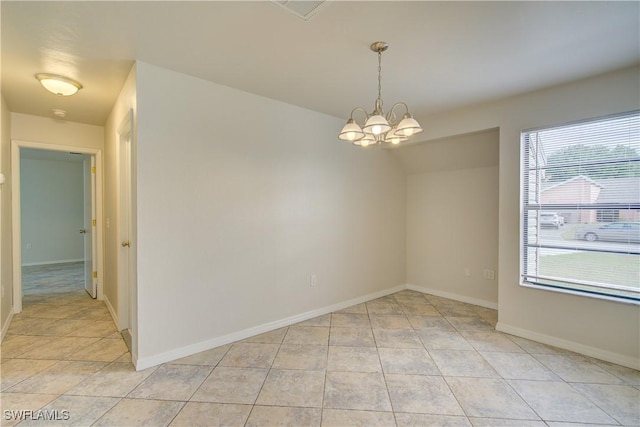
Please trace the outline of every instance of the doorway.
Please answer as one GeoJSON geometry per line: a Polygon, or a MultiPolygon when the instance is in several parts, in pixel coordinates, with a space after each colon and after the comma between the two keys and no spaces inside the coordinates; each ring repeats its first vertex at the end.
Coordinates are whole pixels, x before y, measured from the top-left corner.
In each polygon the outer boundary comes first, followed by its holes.
{"type": "MultiPolygon", "coordinates": [[[[101,160],[101,150],[24,141],[12,141],[12,157],[13,227],[12,231],[13,245],[13,283],[14,313],[20,313],[23,309],[23,264],[36,265],[51,260],[52,252],[58,250],[54,264],[60,267],[69,267],[67,274],[73,274],[74,269],[80,264],[79,275],[80,285],[85,288],[92,298],[102,299],[102,230],[98,225],[102,220],[101,185],[102,179],[101,160]],[[41,239],[35,248],[31,239],[39,239],[38,233],[47,232],[42,229],[23,229],[23,220],[28,226],[28,220],[22,218],[23,203],[28,204],[33,201],[22,201],[22,187],[28,183],[22,183],[21,159],[25,154],[29,157],[35,157],[41,160],[64,159],[75,164],[80,172],[81,180],[78,184],[80,211],[76,215],[79,222],[67,221],[63,226],[59,223],[48,223],[47,206],[39,208],[45,212],[39,212],[44,227],[65,233],[66,238],[48,239],[41,239]],[[67,240],[76,245],[66,245],[67,240]],[[85,204],[85,194],[88,200],[85,204]]],[[[58,188],[51,196],[49,202],[60,205],[63,210],[69,202],[66,188],[58,188]]]]}
{"type": "Polygon", "coordinates": [[[58,296],[68,293],[77,293],[85,289],[93,299],[96,295],[96,281],[93,276],[95,271],[93,237],[95,233],[92,220],[95,216],[95,180],[92,172],[96,157],[86,154],[23,148],[20,153],[21,183],[21,225],[22,255],[23,301],[31,300],[42,301],[48,296],[58,296]]]}

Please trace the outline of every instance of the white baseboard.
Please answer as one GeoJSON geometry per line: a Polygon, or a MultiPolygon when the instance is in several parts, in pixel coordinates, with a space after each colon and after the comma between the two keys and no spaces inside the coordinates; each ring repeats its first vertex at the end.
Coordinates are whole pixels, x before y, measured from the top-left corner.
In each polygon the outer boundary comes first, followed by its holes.
{"type": "Polygon", "coordinates": [[[6,320],[5,323],[2,328],[0,335],[0,342],[2,342],[8,330],[14,315],[13,307],[12,307],[6,320]]]}
{"type": "Polygon", "coordinates": [[[430,288],[411,284],[407,284],[405,288],[412,290],[428,294],[453,300],[466,303],[483,307],[497,310],[498,306],[497,302],[490,301],[474,298],[430,288]]]}
{"type": "Polygon", "coordinates": [[[328,306],[306,312],[279,320],[267,323],[218,337],[151,356],[137,358],[134,362],[136,370],[141,370],[188,356],[217,347],[231,343],[297,323],[316,317],[369,301],[378,298],[406,289],[406,285],[400,285],[395,287],[362,296],[328,306]]]}
{"type": "Polygon", "coordinates": [[[496,326],[496,330],[513,335],[542,343],[571,351],[598,359],[613,363],[634,369],[640,370],[640,359],[619,354],[575,342],[532,331],[509,325],[499,321],[496,326]]]}
{"type": "Polygon", "coordinates": [[[21,263],[22,267],[29,266],[51,265],[59,264],[84,262],[84,259],[73,259],[69,260],[65,260],[49,261],[39,262],[25,263],[21,263]]]}
{"type": "Polygon", "coordinates": [[[119,329],[118,317],[116,312],[107,296],[105,295],[104,294],[103,299],[103,300],[108,310],[111,315],[116,326],[119,329]]]}

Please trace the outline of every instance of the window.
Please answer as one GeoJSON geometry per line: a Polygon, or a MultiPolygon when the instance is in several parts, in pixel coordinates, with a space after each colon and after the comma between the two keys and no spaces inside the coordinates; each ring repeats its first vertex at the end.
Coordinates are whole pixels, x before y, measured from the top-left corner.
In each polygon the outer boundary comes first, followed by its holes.
{"type": "Polygon", "coordinates": [[[522,189],[521,282],[523,286],[548,289],[640,304],[640,111],[555,127],[522,132],[522,189]]]}

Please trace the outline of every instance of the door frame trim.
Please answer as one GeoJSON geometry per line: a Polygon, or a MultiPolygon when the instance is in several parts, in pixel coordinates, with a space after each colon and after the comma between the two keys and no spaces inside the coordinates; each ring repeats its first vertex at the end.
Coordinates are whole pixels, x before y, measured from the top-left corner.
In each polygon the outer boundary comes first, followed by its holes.
{"type": "Polygon", "coordinates": [[[96,211],[96,251],[98,279],[97,290],[97,299],[103,300],[103,219],[103,165],[102,150],[94,148],[62,145],[42,142],[19,140],[11,140],[11,149],[12,203],[12,240],[13,274],[13,312],[17,314],[22,311],[22,262],[21,251],[22,247],[21,236],[21,194],[20,171],[20,148],[31,148],[52,151],[75,152],[95,156],[96,164],[96,185],[95,189],[96,211]]]}
{"type": "MultiPolygon", "coordinates": [[[[123,178],[124,169],[128,166],[129,194],[127,217],[128,217],[129,235],[128,237],[129,241],[133,240],[131,220],[132,220],[131,191],[132,182],[131,161],[132,143],[131,139],[133,134],[132,125],[132,112],[130,109],[118,127],[117,134],[117,214],[117,232],[118,244],[121,242],[124,222],[123,215],[123,195],[122,186],[125,184],[123,178]],[[128,140],[129,148],[129,165],[122,165],[123,145],[128,140]]],[[[118,311],[118,330],[133,329],[132,302],[132,291],[133,281],[131,275],[132,262],[134,247],[129,247],[126,251],[118,245],[117,267],[118,311]],[[123,260],[125,257],[127,261],[126,264],[128,267],[125,271],[123,260]]]]}
{"type": "Polygon", "coordinates": [[[116,150],[117,168],[116,174],[117,196],[116,206],[117,214],[116,231],[118,238],[117,275],[118,305],[118,329],[124,331],[123,338],[129,329],[130,334],[132,362],[137,366],[138,350],[138,322],[137,315],[138,311],[137,290],[137,226],[136,215],[137,211],[136,174],[136,136],[134,124],[134,109],[129,109],[124,116],[117,129],[116,136],[116,150]],[[129,226],[129,239],[131,246],[123,253],[120,243],[123,221],[122,191],[123,177],[122,151],[125,140],[129,145],[129,168],[128,172],[129,184],[129,204],[128,208],[129,226]],[[128,259],[129,271],[123,271],[122,259],[125,255],[128,259]],[[126,287],[123,279],[123,275],[127,276],[128,287],[126,287]]]}
{"type": "Polygon", "coordinates": [[[85,264],[84,268],[85,278],[85,288],[92,298],[97,298],[97,292],[98,278],[92,274],[98,271],[97,264],[97,248],[97,234],[97,214],[96,187],[97,184],[96,173],[91,170],[97,171],[96,163],[96,156],[90,155],[83,160],[83,210],[84,228],[89,227],[91,239],[88,243],[84,237],[83,247],[85,256],[84,258],[85,264]],[[87,272],[87,249],[89,249],[91,262],[91,268],[87,272]],[[89,199],[87,202],[87,188],[89,193],[89,199]],[[87,288],[88,281],[90,281],[90,289],[87,288]],[[89,218],[86,217],[89,212],[89,218]],[[86,245],[90,242],[90,246],[86,245]],[[96,222],[93,223],[94,218],[96,222]]]}

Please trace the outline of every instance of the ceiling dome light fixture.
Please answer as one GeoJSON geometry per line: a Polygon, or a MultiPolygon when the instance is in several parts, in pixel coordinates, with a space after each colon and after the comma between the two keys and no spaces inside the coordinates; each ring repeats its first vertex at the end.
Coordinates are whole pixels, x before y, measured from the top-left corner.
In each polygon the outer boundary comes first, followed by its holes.
{"type": "Polygon", "coordinates": [[[69,96],[74,94],[83,87],[80,83],[72,79],[58,75],[46,73],[39,73],[34,76],[39,80],[43,87],[52,93],[62,96],[69,96]]]}
{"type": "Polygon", "coordinates": [[[369,114],[363,107],[357,107],[352,110],[350,117],[338,136],[339,139],[364,147],[377,144],[388,143],[396,145],[414,135],[423,131],[422,127],[410,114],[406,103],[400,102],[393,105],[389,112],[385,115],[383,111],[383,102],[381,98],[381,54],[389,48],[387,43],[378,41],[371,44],[370,49],[378,54],[378,94],[373,112],[369,114]],[[362,111],[365,115],[364,126],[358,125],[353,116],[356,111],[362,111]],[[402,119],[398,121],[395,111],[397,107],[404,107],[405,112],[402,119]]]}

